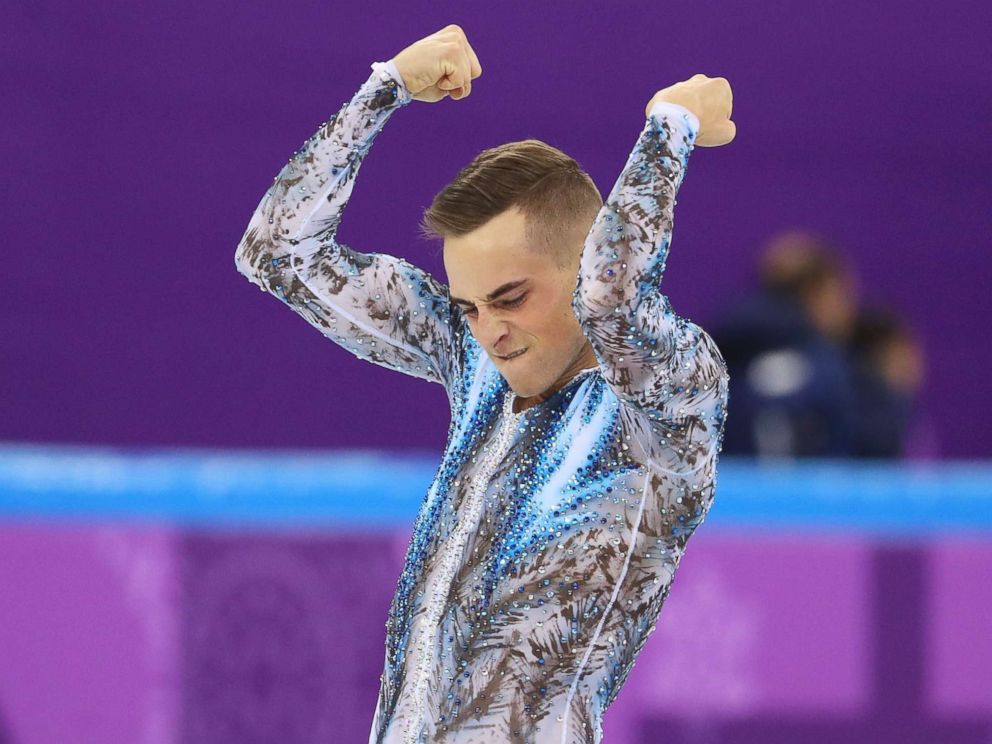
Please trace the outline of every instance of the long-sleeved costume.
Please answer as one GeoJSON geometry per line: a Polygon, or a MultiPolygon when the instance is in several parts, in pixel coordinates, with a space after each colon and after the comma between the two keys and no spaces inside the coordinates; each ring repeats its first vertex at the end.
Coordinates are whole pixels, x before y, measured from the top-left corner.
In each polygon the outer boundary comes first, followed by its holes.
{"type": "Polygon", "coordinates": [[[689,537],[705,518],[713,499],[727,403],[727,367],[710,337],[698,326],[676,315],[659,289],[672,232],[674,203],[699,121],[682,107],[664,103],[653,109],[613,189],[586,237],[572,305],[598,360],[542,402],[515,414],[513,391],[475,338],[444,284],[404,260],[384,254],[357,252],[334,238],[361,163],[392,112],[413,100],[393,65],[376,62],[367,81],[291,158],[262,198],[236,252],[236,268],[260,288],[277,296],[326,336],[359,357],[445,386],[452,412],[448,441],[438,470],[420,508],[387,622],[386,659],[369,742],[562,742],[600,742],[603,713],[616,696],[657,619],[689,537]]]}

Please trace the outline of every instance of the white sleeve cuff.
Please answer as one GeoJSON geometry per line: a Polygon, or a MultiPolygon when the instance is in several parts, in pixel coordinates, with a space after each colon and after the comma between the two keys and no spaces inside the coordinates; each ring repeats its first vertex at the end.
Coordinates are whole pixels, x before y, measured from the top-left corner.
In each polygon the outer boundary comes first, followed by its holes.
{"type": "Polygon", "coordinates": [[[380,61],[374,62],[369,66],[382,77],[387,76],[392,79],[397,83],[399,100],[404,103],[412,100],[412,95],[406,86],[398,69],[392,59],[384,62],[380,61]]]}

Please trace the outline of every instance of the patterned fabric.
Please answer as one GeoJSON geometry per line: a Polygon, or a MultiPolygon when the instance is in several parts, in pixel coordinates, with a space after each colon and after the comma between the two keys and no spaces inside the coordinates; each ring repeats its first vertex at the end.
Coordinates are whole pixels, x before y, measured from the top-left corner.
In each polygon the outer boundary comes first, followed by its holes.
{"type": "Polygon", "coordinates": [[[587,236],[572,306],[597,356],[598,367],[582,371],[545,401],[515,414],[514,393],[475,338],[444,284],[401,258],[353,250],[334,237],[362,161],[392,112],[413,100],[393,66],[376,62],[367,81],[289,160],[260,201],[236,253],[236,268],[261,289],[276,296],[327,337],[362,359],[444,385],[452,408],[449,435],[441,463],[420,508],[387,622],[386,658],[369,742],[446,742],[460,744],[507,742],[600,742],[604,710],[613,702],[658,617],[689,538],[708,513],[714,496],[727,401],[727,368],[711,337],[696,325],[676,315],[659,288],[671,239],[674,203],[699,121],[682,107],[666,104],[653,108],[619,177],[587,236]]]}

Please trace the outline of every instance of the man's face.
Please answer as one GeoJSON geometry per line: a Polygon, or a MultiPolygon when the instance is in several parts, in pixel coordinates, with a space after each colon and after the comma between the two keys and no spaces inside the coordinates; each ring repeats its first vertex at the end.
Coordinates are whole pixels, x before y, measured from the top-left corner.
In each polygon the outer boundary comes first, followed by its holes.
{"type": "Polygon", "coordinates": [[[522,398],[538,395],[553,385],[579,358],[587,343],[571,305],[578,270],[579,250],[575,251],[574,264],[559,270],[553,258],[529,248],[525,232],[525,216],[513,206],[472,232],[459,237],[445,237],[443,257],[451,298],[465,313],[471,333],[489,355],[514,392],[522,398]],[[503,357],[522,351],[512,360],[503,357]]]}

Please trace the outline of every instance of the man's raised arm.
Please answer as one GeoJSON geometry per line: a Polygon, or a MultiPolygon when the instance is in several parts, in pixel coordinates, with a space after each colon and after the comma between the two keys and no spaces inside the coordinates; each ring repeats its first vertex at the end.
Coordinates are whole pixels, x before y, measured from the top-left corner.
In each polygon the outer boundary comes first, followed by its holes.
{"type": "Polygon", "coordinates": [[[660,285],[672,236],[674,199],[682,182],[692,144],[721,145],[733,139],[735,129],[730,117],[730,88],[725,79],[699,76],[658,92],[646,108],[647,120],[625,166],[588,233],[582,254],[577,285],[573,295],[573,308],[597,356],[605,379],[628,409],[634,412],[645,428],[642,445],[653,447],[663,440],[669,453],[654,453],[670,461],[674,451],[680,462],[669,462],[670,467],[694,466],[715,448],[723,422],[726,400],[726,365],[709,335],[695,324],[675,314],[660,285]]]}
{"type": "Polygon", "coordinates": [[[236,269],[263,290],[279,298],[323,334],[358,357],[414,376],[449,385],[459,365],[457,334],[465,332],[452,314],[447,288],[428,273],[402,259],[383,253],[362,253],[337,242],[335,235],[361,164],[375,138],[393,112],[413,100],[437,101],[449,95],[456,100],[468,94],[471,74],[459,56],[453,67],[439,37],[452,35],[448,28],[410,46],[388,62],[372,64],[373,72],[348,102],[310,137],[281,170],[260,201],[235,252],[236,269]],[[427,56],[433,65],[427,70],[420,60],[427,56]]]}

